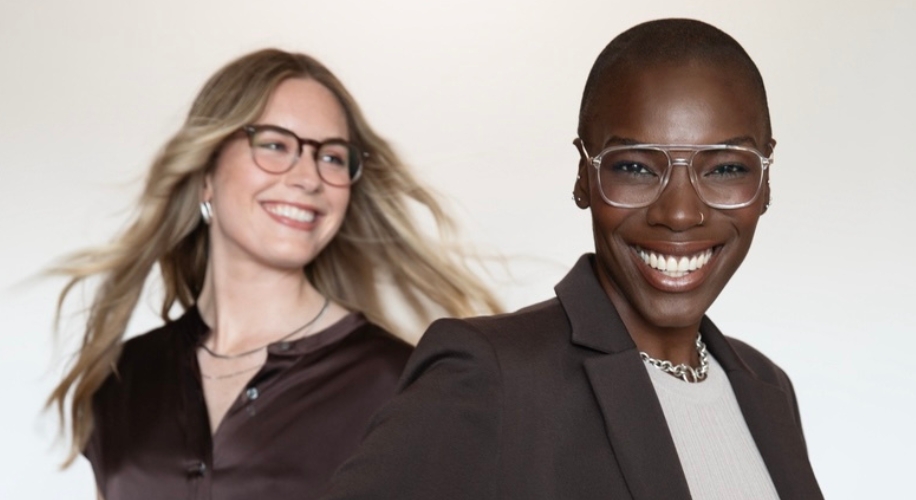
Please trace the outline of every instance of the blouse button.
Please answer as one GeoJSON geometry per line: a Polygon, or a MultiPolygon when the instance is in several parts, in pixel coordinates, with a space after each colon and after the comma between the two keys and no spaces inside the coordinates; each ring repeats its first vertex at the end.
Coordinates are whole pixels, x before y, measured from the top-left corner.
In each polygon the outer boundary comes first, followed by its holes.
{"type": "Polygon", "coordinates": [[[259,392],[257,388],[256,387],[252,387],[248,389],[247,388],[246,395],[249,400],[256,400],[259,396],[259,392]]]}
{"type": "Polygon", "coordinates": [[[187,472],[190,477],[201,477],[205,475],[206,471],[206,464],[202,461],[201,461],[188,467],[187,472]]]}

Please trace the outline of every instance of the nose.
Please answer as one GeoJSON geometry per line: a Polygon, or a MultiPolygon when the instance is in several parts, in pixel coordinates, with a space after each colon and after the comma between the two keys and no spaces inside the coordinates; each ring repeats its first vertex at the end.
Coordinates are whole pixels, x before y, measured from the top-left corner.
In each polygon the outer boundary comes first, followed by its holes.
{"type": "Polygon", "coordinates": [[[705,219],[704,211],[707,210],[706,204],[701,200],[691,180],[687,161],[682,159],[672,159],[672,165],[667,184],[664,188],[655,202],[647,208],[647,218],[650,225],[662,225],[674,231],[684,231],[696,226],[702,225],[705,219]]]}
{"type": "Polygon", "coordinates": [[[302,189],[307,192],[317,192],[322,188],[323,182],[318,171],[318,165],[316,160],[310,147],[305,146],[294,165],[285,175],[285,180],[290,185],[302,189]]]}

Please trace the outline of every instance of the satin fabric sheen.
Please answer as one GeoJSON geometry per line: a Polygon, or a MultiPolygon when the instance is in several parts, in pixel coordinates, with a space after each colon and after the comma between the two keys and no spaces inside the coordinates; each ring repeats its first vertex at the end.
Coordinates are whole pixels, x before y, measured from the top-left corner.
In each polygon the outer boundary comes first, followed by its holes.
{"type": "Polygon", "coordinates": [[[186,499],[314,499],[324,490],[332,473],[357,447],[372,415],[391,397],[412,347],[354,312],[322,332],[294,341],[270,344],[266,363],[244,388],[212,437],[195,350],[209,330],[194,307],[176,321],[126,342],[118,366],[94,397],[94,431],[84,452],[92,465],[99,489],[106,500],[186,499]]]}

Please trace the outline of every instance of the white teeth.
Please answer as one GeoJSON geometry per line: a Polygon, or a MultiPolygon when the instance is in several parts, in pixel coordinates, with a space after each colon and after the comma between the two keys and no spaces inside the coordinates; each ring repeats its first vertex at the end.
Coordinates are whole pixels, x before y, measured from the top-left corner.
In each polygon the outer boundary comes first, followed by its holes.
{"type": "Polygon", "coordinates": [[[666,266],[668,271],[677,271],[678,269],[678,264],[677,260],[673,257],[669,256],[667,260],[667,266],[666,266]]]}
{"type": "Polygon", "coordinates": [[[682,272],[687,272],[689,269],[689,265],[690,259],[687,257],[682,257],[678,262],[678,264],[677,271],[682,272]]]}
{"type": "Polygon", "coordinates": [[[711,248],[692,256],[682,256],[678,257],[674,256],[660,254],[642,249],[637,247],[637,251],[640,256],[647,265],[652,268],[658,270],[671,277],[681,277],[686,275],[705,266],[712,257],[713,251],[711,248]]]}
{"type": "Polygon", "coordinates": [[[312,222],[315,218],[315,212],[284,204],[270,204],[265,206],[266,210],[276,215],[299,222],[312,222]]]}

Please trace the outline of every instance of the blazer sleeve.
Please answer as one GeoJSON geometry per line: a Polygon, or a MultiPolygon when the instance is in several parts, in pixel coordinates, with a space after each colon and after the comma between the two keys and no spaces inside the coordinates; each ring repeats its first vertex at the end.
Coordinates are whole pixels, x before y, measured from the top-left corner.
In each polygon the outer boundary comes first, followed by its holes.
{"type": "Polygon", "coordinates": [[[397,395],[374,417],[361,447],[335,474],[324,500],[391,499],[494,499],[498,488],[498,461],[500,418],[500,371],[496,353],[487,339],[468,324],[459,320],[441,320],[434,323],[423,337],[409,361],[401,378],[397,395]]]}

